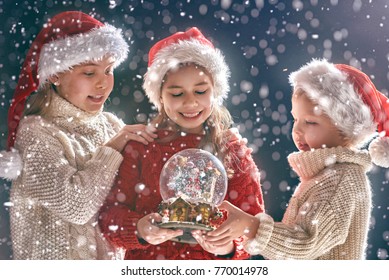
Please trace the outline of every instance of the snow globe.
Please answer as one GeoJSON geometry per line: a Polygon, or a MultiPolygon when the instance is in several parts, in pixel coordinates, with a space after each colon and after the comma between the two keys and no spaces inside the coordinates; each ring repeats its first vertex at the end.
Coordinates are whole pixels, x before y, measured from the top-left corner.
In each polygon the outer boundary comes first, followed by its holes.
{"type": "Polygon", "coordinates": [[[172,240],[184,243],[197,244],[196,240],[191,235],[191,230],[198,230],[211,231],[222,221],[222,214],[217,207],[224,199],[227,189],[227,175],[223,165],[220,160],[209,152],[199,149],[187,149],[179,152],[174,155],[165,163],[160,176],[160,192],[163,200],[159,206],[159,213],[162,217],[162,221],[158,227],[176,229],[183,229],[184,234],[172,240]]]}

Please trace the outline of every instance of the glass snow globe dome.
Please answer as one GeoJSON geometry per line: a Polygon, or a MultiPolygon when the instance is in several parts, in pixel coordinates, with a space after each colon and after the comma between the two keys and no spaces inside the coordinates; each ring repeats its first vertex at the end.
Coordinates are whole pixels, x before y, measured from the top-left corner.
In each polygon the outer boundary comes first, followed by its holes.
{"type": "Polygon", "coordinates": [[[195,203],[206,203],[212,206],[216,206],[220,205],[226,195],[227,187],[227,175],[224,166],[218,158],[209,152],[201,149],[194,149],[186,149],[179,152],[174,155],[165,163],[160,176],[160,191],[163,201],[167,202],[171,202],[180,197],[188,202],[195,203]]]}

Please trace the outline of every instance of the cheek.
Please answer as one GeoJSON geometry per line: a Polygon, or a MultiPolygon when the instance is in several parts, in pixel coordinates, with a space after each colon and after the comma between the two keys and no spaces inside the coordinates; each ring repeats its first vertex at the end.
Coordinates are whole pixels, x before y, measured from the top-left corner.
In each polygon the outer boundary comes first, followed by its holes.
{"type": "Polygon", "coordinates": [[[305,136],[305,140],[307,144],[312,145],[316,145],[317,141],[317,137],[318,136],[309,134],[305,136]]]}
{"type": "Polygon", "coordinates": [[[204,96],[206,97],[200,98],[198,100],[199,105],[205,109],[213,111],[211,110],[215,107],[213,106],[217,106],[216,99],[213,99],[215,98],[208,96],[204,96]]]}
{"type": "Polygon", "coordinates": [[[317,131],[313,129],[308,129],[306,130],[304,135],[307,140],[315,141],[317,138],[321,138],[322,136],[320,131],[317,131]]]}
{"type": "Polygon", "coordinates": [[[176,107],[177,107],[175,103],[170,100],[164,100],[164,102],[163,104],[166,115],[171,119],[174,119],[174,115],[177,110],[176,107]]]}
{"type": "Polygon", "coordinates": [[[332,143],[334,139],[334,135],[331,135],[329,132],[325,133],[325,131],[326,130],[322,129],[319,131],[312,132],[308,134],[307,135],[306,140],[311,146],[315,148],[319,148],[323,146],[321,145],[327,145],[325,146],[331,147],[333,146],[332,143]]]}

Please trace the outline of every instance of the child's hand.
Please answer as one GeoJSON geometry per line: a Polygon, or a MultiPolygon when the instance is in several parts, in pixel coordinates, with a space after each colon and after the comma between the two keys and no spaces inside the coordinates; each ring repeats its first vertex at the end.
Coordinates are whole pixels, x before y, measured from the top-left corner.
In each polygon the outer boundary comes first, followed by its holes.
{"type": "Polygon", "coordinates": [[[215,246],[221,245],[231,241],[244,235],[249,239],[251,239],[255,237],[259,224],[259,220],[253,216],[245,212],[227,201],[223,201],[223,203],[218,208],[227,210],[228,214],[227,218],[218,228],[213,231],[206,234],[205,239],[206,241],[211,243],[215,246]]]}
{"type": "Polygon", "coordinates": [[[132,140],[140,142],[146,145],[154,140],[157,136],[156,132],[156,128],[150,125],[136,124],[134,125],[127,125],[122,128],[118,133],[105,144],[105,146],[111,147],[119,152],[123,152],[122,151],[129,140],[132,140]]]}
{"type": "Polygon", "coordinates": [[[211,242],[207,241],[205,233],[204,233],[200,230],[193,230],[191,233],[201,247],[206,251],[210,253],[212,253],[216,255],[226,255],[232,253],[234,249],[234,245],[232,241],[220,242],[211,242]]]}
{"type": "Polygon", "coordinates": [[[152,213],[145,216],[139,220],[137,226],[138,236],[146,241],[151,244],[156,245],[160,244],[173,238],[179,236],[183,235],[183,230],[175,230],[160,228],[156,225],[156,222],[161,222],[162,218],[158,213],[152,213]]]}

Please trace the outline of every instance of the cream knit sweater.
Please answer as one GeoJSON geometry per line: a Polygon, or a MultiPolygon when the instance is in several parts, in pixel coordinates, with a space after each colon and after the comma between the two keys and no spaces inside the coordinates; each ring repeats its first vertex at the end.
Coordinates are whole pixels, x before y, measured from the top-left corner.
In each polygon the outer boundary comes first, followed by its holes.
{"type": "Polygon", "coordinates": [[[261,221],[255,238],[245,243],[245,248],[251,255],[260,254],[269,259],[363,259],[367,240],[368,227],[371,208],[371,193],[370,186],[366,173],[371,167],[371,162],[367,151],[358,151],[340,147],[335,148],[321,149],[313,151],[292,153],[288,158],[290,165],[300,177],[301,182],[293,194],[283,218],[282,222],[275,222],[269,215],[262,213],[255,216],[261,221]]]}
{"type": "Polygon", "coordinates": [[[24,165],[22,173],[13,183],[11,190],[11,201],[13,205],[10,210],[11,218],[11,235],[13,243],[13,253],[15,259],[110,259],[116,256],[102,236],[97,225],[97,213],[113,183],[115,175],[122,161],[122,155],[115,150],[101,145],[114,136],[124,124],[112,114],[101,112],[92,115],[81,110],[57,95],[53,95],[53,99],[47,117],[29,116],[21,120],[17,135],[16,147],[22,155],[24,165]]]}

